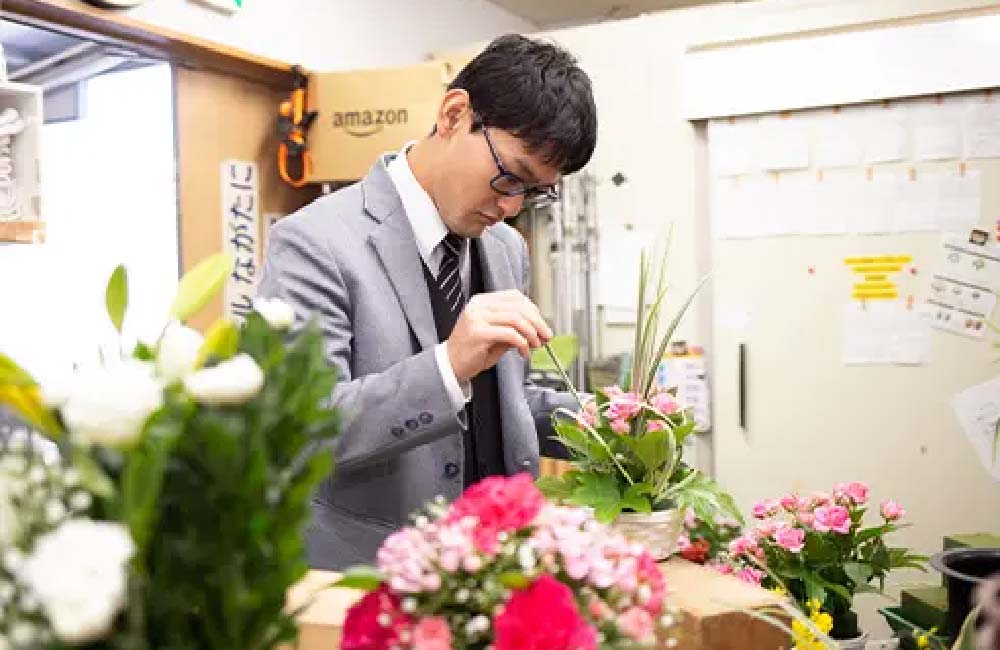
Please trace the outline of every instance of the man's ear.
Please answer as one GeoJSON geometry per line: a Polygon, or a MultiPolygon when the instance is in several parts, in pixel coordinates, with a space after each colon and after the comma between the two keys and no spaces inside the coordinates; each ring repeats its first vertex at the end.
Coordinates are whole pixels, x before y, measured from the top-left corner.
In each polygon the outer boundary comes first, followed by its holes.
{"type": "Polygon", "coordinates": [[[468,129],[471,124],[471,100],[467,91],[463,89],[452,89],[445,94],[441,101],[437,115],[435,126],[435,132],[443,137],[447,138],[464,129],[468,129]]]}

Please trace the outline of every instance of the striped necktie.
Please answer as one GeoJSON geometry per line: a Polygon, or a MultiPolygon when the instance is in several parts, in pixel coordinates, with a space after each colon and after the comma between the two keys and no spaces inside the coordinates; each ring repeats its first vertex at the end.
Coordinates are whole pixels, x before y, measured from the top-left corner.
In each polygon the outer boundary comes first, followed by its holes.
{"type": "Polygon", "coordinates": [[[454,319],[459,315],[465,303],[465,298],[461,282],[460,261],[460,253],[465,239],[450,232],[441,242],[443,255],[438,274],[436,279],[440,296],[449,308],[454,319]]]}

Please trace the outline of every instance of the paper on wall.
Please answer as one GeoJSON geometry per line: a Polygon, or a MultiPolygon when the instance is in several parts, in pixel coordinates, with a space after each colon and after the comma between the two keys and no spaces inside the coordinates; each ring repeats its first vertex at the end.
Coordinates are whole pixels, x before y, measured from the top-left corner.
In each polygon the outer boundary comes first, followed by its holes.
{"type": "Polygon", "coordinates": [[[995,480],[1000,481],[1000,450],[996,446],[996,432],[997,424],[1000,419],[1000,377],[996,378],[969,388],[954,396],[951,401],[951,405],[961,425],[963,432],[975,450],[985,468],[995,480]]]}
{"type": "Polygon", "coordinates": [[[926,365],[929,355],[930,329],[917,310],[909,309],[905,301],[900,300],[884,301],[874,300],[862,302],[852,302],[845,305],[842,314],[842,360],[845,365],[926,365]]]}
{"type": "Polygon", "coordinates": [[[842,112],[835,112],[827,114],[821,114],[815,118],[814,136],[815,140],[814,159],[816,167],[822,169],[857,166],[862,162],[863,156],[862,146],[865,141],[864,123],[855,115],[842,112]]]}
{"type": "Polygon", "coordinates": [[[876,163],[900,161],[907,158],[907,134],[905,118],[905,114],[902,109],[896,106],[872,108],[865,112],[863,132],[865,133],[865,153],[864,158],[867,163],[876,163]]]}
{"type": "Polygon", "coordinates": [[[733,176],[751,173],[757,170],[754,163],[755,140],[757,120],[743,120],[731,122],[723,120],[714,120],[709,123],[708,131],[709,137],[709,159],[713,175],[717,177],[733,176]]]}
{"type": "Polygon", "coordinates": [[[763,117],[758,124],[758,141],[767,146],[762,146],[758,152],[759,168],[766,171],[777,171],[805,169],[810,165],[809,119],[799,115],[790,116],[779,115],[763,117]]]}
{"type": "Polygon", "coordinates": [[[929,292],[923,308],[925,318],[937,328],[977,339],[982,338],[988,328],[988,320],[997,303],[997,293],[1000,289],[1000,244],[990,243],[983,245],[971,244],[965,238],[955,235],[946,235],[942,241],[941,256],[931,279],[929,292]]]}
{"type": "Polygon", "coordinates": [[[991,101],[973,104],[969,109],[965,131],[966,149],[966,155],[970,158],[989,158],[1000,157],[1000,105],[994,97],[991,101]]]}

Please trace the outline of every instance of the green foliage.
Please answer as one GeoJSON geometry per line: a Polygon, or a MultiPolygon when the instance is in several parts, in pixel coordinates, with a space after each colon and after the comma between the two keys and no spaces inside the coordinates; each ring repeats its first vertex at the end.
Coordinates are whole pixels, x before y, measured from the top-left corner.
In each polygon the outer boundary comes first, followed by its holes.
{"type": "Polygon", "coordinates": [[[105,293],[105,303],[109,318],[117,331],[121,333],[128,303],[128,282],[127,273],[124,265],[119,265],[112,274],[107,285],[105,293]]]}

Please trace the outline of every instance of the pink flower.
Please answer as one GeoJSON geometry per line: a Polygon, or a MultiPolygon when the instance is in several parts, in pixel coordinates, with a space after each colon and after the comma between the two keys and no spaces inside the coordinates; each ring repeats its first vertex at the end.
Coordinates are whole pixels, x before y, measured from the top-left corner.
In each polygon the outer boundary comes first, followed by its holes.
{"type": "Polygon", "coordinates": [[[344,650],[386,650],[394,645],[411,622],[409,616],[402,612],[399,606],[399,598],[391,593],[387,585],[383,584],[375,591],[369,593],[348,610],[343,627],[341,646],[344,650]]]}
{"type": "Polygon", "coordinates": [[[515,591],[500,613],[494,618],[495,650],[597,650],[596,630],[580,615],[572,592],[569,587],[550,575],[544,573],[527,589],[515,591]]]}
{"type": "Polygon", "coordinates": [[[639,582],[646,585],[650,588],[650,598],[645,602],[640,603],[654,616],[660,613],[666,592],[666,582],[659,566],[647,550],[643,550],[637,559],[637,577],[639,582]]]}
{"type": "Polygon", "coordinates": [[[695,528],[698,524],[698,519],[696,514],[693,508],[690,507],[686,509],[685,514],[684,524],[686,528],[691,529],[695,528]]]}
{"type": "Polygon", "coordinates": [[[817,491],[812,493],[810,500],[810,506],[813,507],[824,506],[832,504],[835,498],[829,493],[820,491],[817,491]]]}
{"type": "Polygon", "coordinates": [[[728,548],[730,554],[734,556],[739,556],[756,551],[757,547],[757,542],[751,537],[747,535],[743,535],[731,541],[728,548]]]}
{"type": "Polygon", "coordinates": [[[799,501],[798,496],[794,494],[788,494],[780,499],[780,504],[786,511],[790,512],[794,512],[797,510],[799,501]]]}
{"type": "Polygon", "coordinates": [[[765,574],[764,572],[753,567],[746,567],[736,572],[735,576],[739,579],[745,582],[756,586],[760,586],[765,574]]]}
{"type": "Polygon", "coordinates": [[[730,575],[734,573],[733,567],[729,564],[721,562],[712,561],[705,565],[721,574],[730,575]]]}
{"type": "Polygon", "coordinates": [[[629,420],[638,414],[642,408],[642,403],[636,394],[630,392],[612,397],[606,407],[606,414],[609,419],[614,420],[622,419],[629,420]]]}
{"type": "Polygon", "coordinates": [[[813,523],[815,530],[822,532],[826,532],[831,531],[843,534],[849,533],[852,523],[849,512],[845,507],[838,505],[832,505],[830,506],[820,506],[814,511],[815,519],[813,523]]]}
{"type": "Polygon", "coordinates": [[[642,608],[633,606],[618,618],[618,625],[624,631],[626,635],[638,642],[645,643],[652,641],[654,633],[654,625],[653,618],[648,611],[642,608]]]}
{"type": "Polygon", "coordinates": [[[665,392],[655,394],[651,397],[650,402],[651,406],[656,410],[665,415],[670,415],[680,410],[680,406],[672,395],[665,392]]]}
{"type": "Polygon", "coordinates": [[[869,488],[866,484],[858,482],[854,482],[847,485],[847,494],[856,505],[861,505],[866,503],[868,498],[869,488]]]}
{"type": "Polygon", "coordinates": [[[807,528],[813,528],[815,521],[815,515],[811,513],[805,512],[807,513],[801,513],[796,516],[797,521],[803,526],[807,528]]]}
{"type": "Polygon", "coordinates": [[[615,385],[611,385],[604,388],[600,391],[606,397],[609,399],[622,395],[624,392],[619,386],[615,385]]]}
{"type": "Polygon", "coordinates": [[[452,644],[451,631],[445,619],[437,616],[430,616],[420,620],[412,629],[413,650],[452,650],[452,644]]]}
{"type": "Polygon", "coordinates": [[[771,537],[779,528],[782,525],[775,521],[764,521],[751,533],[757,540],[765,539],[771,537]]]}
{"type": "Polygon", "coordinates": [[[660,431],[666,429],[667,427],[666,423],[660,420],[652,419],[646,422],[646,430],[650,432],[655,431],[660,431]]]}
{"type": "Polygon", "coordinates": [[[481,551],[492,554],[498,550],[500,533],[520,530],[532,522],[541,510],[544,500],[541,492],[535,487],[531,474],[521,473],[513,477],[497,476],[489,477],[470,487],[450,506],[445,523],[451,523],[471,516],[476,518],[478,523],[474,535],[475,546],[481,551]]]}
{"type": "Polygon", "coordinates": [[[774,515],[780,507],[780,502],[773,499],[769,499],[764,501],[759,502],[753,506],[752,513],[755,518],[762,519],[774,515]]]}
{"type": "Polygon", "coordinates": [[[904,508],[897,502],[893,500],[886,500],[881,505],[881,513],[883,518],[888,521],[896,521],[905,516],[906,512],[904,508]]]}
{"type": "Polygon", "coordinates": [[[630,426],[628,422],[624,419],[613,419],[610,424],[612,430],[616,433],[623,435],[630,433],[630,426]]]}
{"type": "Polygon", "coordinates": [[[775,531],[774,536],[774,541],[783,548],[793,553],[798,553],[804,548],[805,536],[805,531],[799,528],[795,528],[788,526],[784,526],[775,531]]]}

